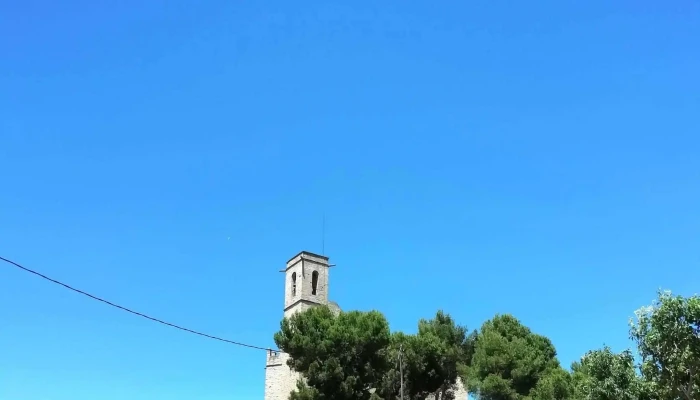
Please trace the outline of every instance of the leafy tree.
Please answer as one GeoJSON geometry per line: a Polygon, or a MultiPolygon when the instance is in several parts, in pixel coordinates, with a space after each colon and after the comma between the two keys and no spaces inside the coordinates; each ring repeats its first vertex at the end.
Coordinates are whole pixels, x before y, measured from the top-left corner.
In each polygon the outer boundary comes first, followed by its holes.
{"type": "Polygon", "coordinates": [[[679,296],[674,296],[669,292],[659,292],[658,297],[651,306],[642,308],[635,313],[636,319],[630,320],[630,336],[637,344],[641,359],[642,376],[648,381],[651,389],[660,399],[667,400],[683,399],[688,400],[697,400],[700,396],[700,297],[696,296],[686,298],[679,296]]]}
{"type": "Polygon", "coordinates": [[[432,385],[427,391],[435,394],[437,399],[446,400],[459,377],[459,372],[462,366],[467,366],[471,364],[471,356],[474,351],[473,337],[467,334],[467,327],[459,325],[447,314],[442,311],[438,311],[433,319],[419,321],[417,337],[423,342],[436,343],[430,347],[433,351],[424,353],[424,361],[431,366],[430,373],[422,378],[426,381],[430,381],[432,385]]]}
{"type": "Polygon", "coordinates": [[[392,368],[386,374],[381,385],[381,393],[383,398],[392,399],[400,397],[401,372],[403,373],[404,393],[404,398],[408,400],[415,400],[423,398],[435,384],[422,378],[429,375],[430,367],[426,361],[426,354],[436,353],[436,342],[424,340],[416,335],[408,335],[401,332],[392,333],[391,344],[386,354],[392,364],[392,368]]]}
{"type": "Polygon", "coordinates": [[[314,388],[308,386],[303,380],[299,380],[296,385],[296,389],[290,393],[289,400],[315,400],[320,398],[319,392],[314,388]]]}
{"type": "Polygon", "coordinates": [[[573,363],[572,367],[574,390],[578,399],[597,400],[639,400],[642,394],[642,382],[636,371],[633,354],[628,350],[618,354],[615,353],[606,345],[603,349],[586,352],[580,362],[573,363]]]}
{"type": "MultiPolygon", "coordinates": [[[[561,368],[556,357],[556,350],[548,338],[533,333],[517,319],[510,315],[498,315],[484,323],[477,337],[470,374],[474,386],[469,390],[483,400],[514,400],[529,399],[532,394],[536,394],[535,389],[542,378],[549,377],[552,381],[552,385],[559,380],[553,375],[554,371],[561,368]]],[[[546,390],[542,386],[541,391],[546,390]]]]}
{"type": "Polygon", "coordinates": [[[417,334],[409,335],[399,332],[392,335],[392,342],[388,354],[389,358],[394,361],[394,365],[384,380],[382,393],[384,398],[394,398],[400,395],[400,374],[398,362],[399,349],[403,350],[404,399],[424,399],[429,395],[433,395],[442,400],[450,400],[453,396],[452,390],[459,376],[459,372],[468,365],[473,351],[473,335],[468,335],[466,327],[460,326],[447,314],[442,311],[438,311],[433,319],[419,321],[417,334]]]}
{"type": "Polygon", "coordinates": [[[385,353],[390,341],[390,333],[388,323],[382,314],[376,311],[364,312],[355,311],[341,312],[336,316],[328,307],[315,307],[282,320],[280,331],[275,334],[274,338],[277,345],[290,356],[288,364],[293,370],[298,371],[305,380],[299,383],[290,398],[294,400],[367,400],[380,398],[374,391],[390,368],[385,353]]]}
{"type": "Polygon", "coordinates": [[[562,368],[555,368],[540,379],[534,389],[530,393],[530,397],[534,400],[566,400],[573,399],[573,388],[570,373],[562,368]]]}
{"type": "Polygon", "coordinates": [[[573,394],[573,388],[571,378],[571,374],[567,371],[560,367],[553,369],[539,380],[537,384],[530,393],[529,397],[533,400],[569,400],[574,399],[573,394]]]}

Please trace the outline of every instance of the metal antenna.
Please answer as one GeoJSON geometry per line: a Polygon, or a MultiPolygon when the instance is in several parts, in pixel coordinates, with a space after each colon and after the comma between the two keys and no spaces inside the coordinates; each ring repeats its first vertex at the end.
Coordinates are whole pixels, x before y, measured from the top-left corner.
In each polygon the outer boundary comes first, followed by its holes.
{"type": "Polygon", "coordinates": [[[325,257],[325,212],[323,213],[322,222],[322,250],[321,255],[324,255],[325,257]]]}

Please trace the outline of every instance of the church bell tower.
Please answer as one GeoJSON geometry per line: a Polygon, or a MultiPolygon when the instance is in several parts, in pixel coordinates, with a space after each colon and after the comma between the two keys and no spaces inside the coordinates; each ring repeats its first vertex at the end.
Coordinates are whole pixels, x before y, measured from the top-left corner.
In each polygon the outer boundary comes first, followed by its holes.
{"type": "MultiPolygon", "coordinates": [[[[320,305],[328,305],[334,310],[339,310],[337,304],[328,301],[328,281],[330,265],[328,257],[303,251],[290,259],[283,270],[285,279],[285,288],[284,317],[287,318],[298,312],[320,305]]],[[[264,400],[287,400],[290,394],[296,387],[296,383],[301,376],[287,365],[289,354],[269,349],[266,360],[264,400]]]]}
{"type": "Polygon", "coordinates": [[[285,274],[285,294],[284,317],[288,317],[297,312],[302,311],[317,305],[328,305],[328,288],[329,270],[330,266],[328,257],[311,253],[306,251],[302,251],[287,262],[286,267],[283,271],[285,274]]]}

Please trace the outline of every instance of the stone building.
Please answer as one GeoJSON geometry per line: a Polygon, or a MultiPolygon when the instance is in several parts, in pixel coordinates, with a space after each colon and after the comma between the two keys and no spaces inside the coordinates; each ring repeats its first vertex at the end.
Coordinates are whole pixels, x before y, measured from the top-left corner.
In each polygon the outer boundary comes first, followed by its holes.
{"type": "MultiPolygon", "coordinates": [[[[318,305],[326,305],[336,312],[340,312],[340,308],[336,303],[329,300],[329,271],[332,266],[327,257],[303,251],[290,259],[283,270],[285,279],[284,301],[284,318],[288,317],[297,312],[302,311],[318,305]]],[[[265,385],[264,400],[287,400],[291,391],[295,389],[299,374],[291,370],[287,365],[288,354],[268,350],[265,371],[265,385]]],[[[454,389],[454,400],[467,400],[467,392],[459,381],[454,389]]],[[[432,400],[432,396],[425,400],[432,400]]]]}

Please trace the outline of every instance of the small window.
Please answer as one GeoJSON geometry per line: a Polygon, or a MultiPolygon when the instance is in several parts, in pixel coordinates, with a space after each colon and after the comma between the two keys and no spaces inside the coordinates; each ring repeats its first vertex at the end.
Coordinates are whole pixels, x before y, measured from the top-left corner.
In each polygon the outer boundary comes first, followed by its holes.
{"type": "Polygon", "coordinates": [[[318,276],[319,275],[317,271],[314,271],[312,274],[312,295],[316,295],[317,292],[318,276]]]}
{"type": "Polygon", "coordinates": [[[295,296],[296,294],[296,273],[295,271],[292,275],[291,280],[292,278],[292,296],[295,296]]]}

